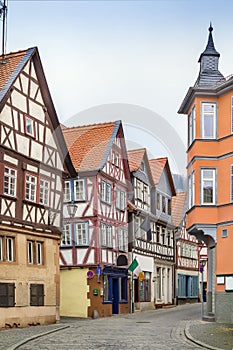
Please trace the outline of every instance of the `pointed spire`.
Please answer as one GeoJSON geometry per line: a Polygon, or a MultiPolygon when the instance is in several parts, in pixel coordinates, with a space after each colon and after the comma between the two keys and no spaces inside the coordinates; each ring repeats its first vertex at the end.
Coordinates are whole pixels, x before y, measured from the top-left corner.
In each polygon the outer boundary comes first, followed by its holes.
{"type": "Polygon", "coordinates": [[[200,62],[203,55],[204,56],[215,56],[220,57],[220,55],[216,50],[214,44],[212,33],[213,29],[212,24],[210,21],[210,26],[208,30],[209,30],[209,35],[207,45],[205,50],[201,55],[198,62],[200,62]]]}
{"type": "Polygon", "coordinates": [[[219,72],[218,67],[219,59],[220,55],[216,50],[214,44],[212,33],[213,29],[211,21],[210,23],[209,29],[209,33],[207,45],[203,53],[201,54],[198,62],[200,63],[200,72],[197,80],[195,84],[195,86],[212,86],[216,84],[220,80],[224,79],[223,75],[219,72]]]}

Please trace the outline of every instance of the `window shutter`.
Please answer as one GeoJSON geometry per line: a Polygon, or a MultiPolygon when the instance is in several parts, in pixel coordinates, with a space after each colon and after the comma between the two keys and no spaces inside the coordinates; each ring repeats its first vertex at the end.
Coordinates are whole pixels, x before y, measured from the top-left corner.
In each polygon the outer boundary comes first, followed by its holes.
{"type": "Polygon", "coordinates": [[[32,306],[36,306],[37,304],[37,285],[35,284],[31,284],[30,287],[30,305],[32,306]]]}
{"type": "Polygon", "coordinates": [[[42,284],[31,284],[30,287],[30,305],[33,306],[44,306],[44,285],[42,284]]]}
{"type": "Polygon", "coordinates": [[[15,284],[11,283],[9,283],[8,286],[8,306],[11,307],[15,306],[15,284]]]}
{"type": "Polygon", "coordinates": [[[15,284],[13,283],[0,283],[0,306],[3,307],[14,307],[15,305],[15,284]]]}
{"type": "Polygon", "coordinates": [[[44,306],[44,286],[45,285],[42,284],[38,285],[38,306],[44,306]]]}

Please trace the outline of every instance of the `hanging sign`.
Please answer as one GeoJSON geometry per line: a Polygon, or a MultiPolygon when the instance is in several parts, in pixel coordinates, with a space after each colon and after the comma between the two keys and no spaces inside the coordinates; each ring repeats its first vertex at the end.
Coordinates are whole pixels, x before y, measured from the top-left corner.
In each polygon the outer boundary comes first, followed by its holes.
{"type": "Polygon", "coordinates": [[[139,272],[138,278],[141,282],[142,281],[145,279],[144,276],[144,272],[139,272]]]}
{"type": "Polygon", "coordinates": [[[94,277],[94,272],[91,270],[90,269],[87,273],[87,277],[90,279],[94,277]]]}
{"type": "Polygon", "coordinates": [[[102,267],[101,266],[97,266],[96,269],[96,273],[97,275],[101,275],[102,273],[102,267]]]}

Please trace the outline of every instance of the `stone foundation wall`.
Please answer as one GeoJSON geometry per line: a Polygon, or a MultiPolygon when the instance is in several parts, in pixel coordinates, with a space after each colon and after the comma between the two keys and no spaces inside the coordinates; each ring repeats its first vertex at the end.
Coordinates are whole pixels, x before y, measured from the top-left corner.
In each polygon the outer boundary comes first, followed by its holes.
{"type": "Polygon", "coordinates": [[[215,294],[215,299],[216,303],[215,305],[216,317],[216,321],[218,322],[231,323],[232,325],[233,321],[233,293],[231,292],[220,292],[215,294]]]}

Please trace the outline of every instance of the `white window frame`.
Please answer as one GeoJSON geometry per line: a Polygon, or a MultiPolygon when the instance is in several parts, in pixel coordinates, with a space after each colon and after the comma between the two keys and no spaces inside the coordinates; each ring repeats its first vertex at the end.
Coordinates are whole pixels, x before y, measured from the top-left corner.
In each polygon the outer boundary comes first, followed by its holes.
{"type": "Polygon", "coordinates": [[[14,245],[15,239],[11,237],[6,237],[6,261],[11,262],[15,261],[14,260],[14,245]]]}
{"type": "Polygon", "coordinates": [[[37,177],[28,173],[26,173],[25,178],[25,199],[28,200],[32,202],[36,202],[37,196],[37,177]],[[28,188],[28,192],[27,194],[27,190],[28,188]]]}
{"type": "Polygon", "coordinates": [[[43,242],[35,242],[36,248],[36,264],[38,265],[42,265],[43,263],[43,242]]]}
{"type": "Polygon", "coordinates": [[[71,182],[69,181],[65,181],[64,186],[64,202],[70,202],[71,200],[71,182]]]}
{"type": "Polygon", "coordinates": [[[88,222],[79,222],[75,224],[76,234],[76,245],[81,246],[85,246],[89,245],[89,237],[88,226],[88,222]]]}
{"type": "Polygon", "coordinates": [[[217,115],[217,107],[215,102],[202,102],[201,105],[201,138],[204,139],[216,139],[216,133],[217,115]],[[211,135],[206,135],[205,130],[206,117],[211,117],[213,122],[213,126],[212,133],[211,135]],[[204,110],[206,106],[213,106],[214,108],[213,112],[205,112],[204,110]]]}
{"type": "Polygon", "coordinates": [[[72,244],[72,235],[71,224],[67,223],[64,223],[63,228],[62,234],[61,245],[62,247],[67,246],[71,246],[72,244]]]}
{"type": "Polygon", "coordinates": [[[107,236],[107,246],[109,247],[113,247],[113,239],[112,230],[112,226],[110,225],[106,225],[107,227],[106,226],[107,236]]]}
{"type": "Polygon", "coordinates": [[[161,210],[163,214],[167,214],[167,208],[166,197],[163,193],[162,195],[161,198],[162,204],[161,202],[162,206],[161,204],[161,210]]]}
{"type": "Polygon", "coordinates": [[[107,245],[107,231],[106,224],[102,223],[100,224],[101,240],[101,245],[106,247],[107,245]]]}
{"type": "Polygon", "coordinates": [[[147,204],[149,204],[149,186],[145,184],[143,184],[143,202],[147,204]]]}
{"type": "Polygon", "coordinates": [[[161,196],[160,192],[157,192],[156,195],[156,210],[160,212],[161,210],[161,196]]]}
{"type": "Polygon", "coordinates": [[[79,179],[74,181],[74,191],[75,201],[85,201],[86,199],[86,191],[85,180],[83,179],[79,179]]]}
{"type": "Polygon", "coordinates": [[[196,137],[196,124],[195,126],[196,120],[196,108],[194,105],[189,115],[188,120],[188,127],[189,131],[188,136],[188,146],[190,146],[192,144],[196,137]]]}
{"type": "Polygon", "coordinates": [[[4,191],[3,189],[4,194],[12,197],[16,197],[17,179],[17,170],[7,166],[4,166],[4,191]]]}
{"type": "Polygon", "coordinates": [[[123,191],[117,188],[116,191],[116,208],[120,210],[125,210],[126,206],[126,195],[125,191],[123,191]]]}
{"type": "Polygon", "coordinates": [[[27,241],[27,246],[28,264],[33,264],[34,262],[34,242],[30,240],[27,241]]]}
{"type": "Polygon", "coordinates": [[[118,153],[115,153],[115,166],[118,167],[119,167],[120,161],[120,157],[118,153]]]}
{"type": "Polygon", "coordinates": [[[25,115],[25,133],[30,136],[33,137],[35,137],[35,122],[32,118],[27,115],[25,115]]]}
{"type": "Polygon", "coordinates": [[[127,246],[126,239],[126,230],[122,228],[119,228],[118,231],[118,249],[122,251],[126,251],[127,250],[126,247],[127,246]]]}
{"type": "Polygon", "coordinates": [[[113,246],[113,237],[112,226],[105,223],[101,222],[100,228],[101,238],[101,244],[102,246],[112,248],[113,246]]]}
{"type": "Polygon", "coordinates": [[[50,186],[50,182],[44,179],[40,179],[40,193],[39,200],[40,204],[48,206],[49,204],[49,200],[50,186]]]}
{"type": "Polygon", "coordinates": [[[115,159],[115,155],[114,151],[112,151],[111,160],[112,164],[114,164],[115,159]]]}
{"type": "Polygon", "coordinates": [[[222,229],[222,238],[227,238],[228,236],[228,229],[222,229]]]}
{"type": "Polygon", "coordinates": [[[201,168],[201,205],[215,205],[216,203],[216,169],[210,168],[201,168]],[[204,202],[204,181],[212,182],[213,194],[212,202],[204,202]],[[204,173],[205,171],[212,172],[212,176],[210,177],[205,177],[204,179],[204,173]]]}
{"type": "Polygon", "coordinates": [[[189,175],[188,178],[188,209],[192,208],[194,206],[195,202],[195,174],[193,170],[189,175]]]}
{"type": "Polygon", "coordinates": [[[109,183],[103,180],[101,180],[100,193],[100,197],[102,201],[108,204],[111,204],[112,200],[112,185],[109,183]]]}

